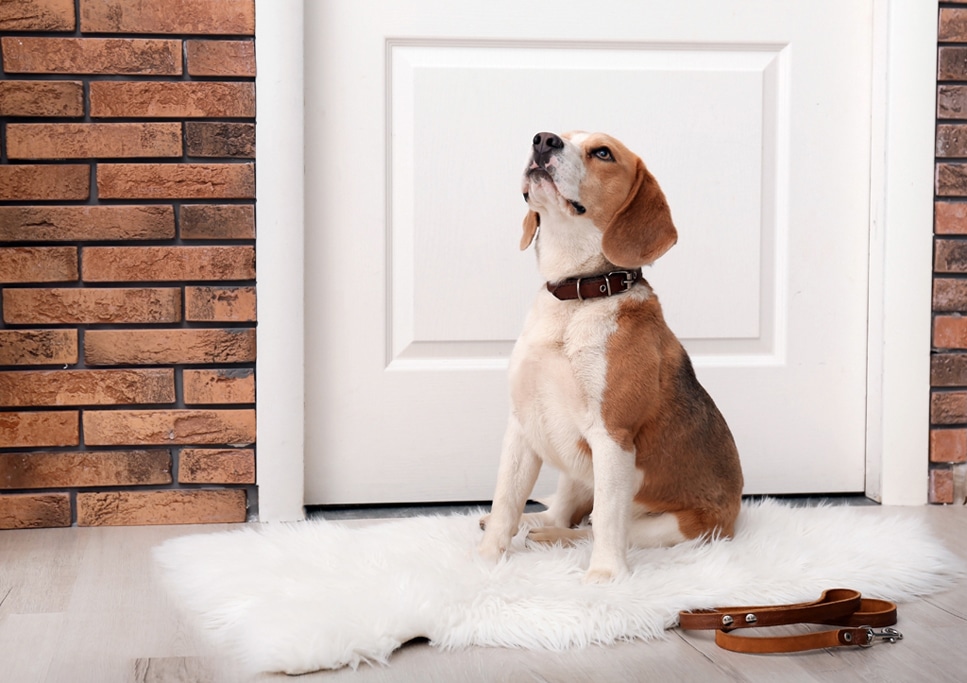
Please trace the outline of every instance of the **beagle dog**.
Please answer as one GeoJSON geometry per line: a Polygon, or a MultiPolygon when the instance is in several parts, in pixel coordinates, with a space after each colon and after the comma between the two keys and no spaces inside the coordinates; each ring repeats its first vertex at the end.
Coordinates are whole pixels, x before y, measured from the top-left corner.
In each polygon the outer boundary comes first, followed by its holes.
{"type": "Polygon", "coordinates": [[[740,505],[743,478],[734,438],[716,405],[697,380],[687,353],[664,321],[658,299],[642,276],[641,266],[653,263],[676,243],[677,235],[664,194],[641,160],[613,136],[575,132],[560,135],[544,132],[536,134],[521,188],[529,209],[523,222],[522,250],[535,243],[539,270],[547,284],[540,289],[510,359],[511,411],[503,442],[492,512],[480,521],[485,531],[478,551],[494,561],[506,551],[521,522],[523,508],[544,462],[561,471],[557,490],[544,511],[527,515],[528,541],[554,543],[594,537],[587,582],[604,582],[628,574],[627,546],[665,546],[700,537],[731,537],[740,505]],[[573,528],[591,512],[591,527],[573,528]]]}

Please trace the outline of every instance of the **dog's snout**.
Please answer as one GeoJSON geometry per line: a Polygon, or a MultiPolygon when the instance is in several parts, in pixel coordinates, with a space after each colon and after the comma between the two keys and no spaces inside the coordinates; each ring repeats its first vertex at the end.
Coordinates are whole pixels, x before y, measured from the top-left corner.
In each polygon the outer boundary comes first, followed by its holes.
{"type": "Polygon", "coordinates": [[[538,168],[544,169],[551,157],[554,151],[564,148],[564,141],[557,134],[546,132],[538,132],[533,139],[533,164],[538,168]]]}

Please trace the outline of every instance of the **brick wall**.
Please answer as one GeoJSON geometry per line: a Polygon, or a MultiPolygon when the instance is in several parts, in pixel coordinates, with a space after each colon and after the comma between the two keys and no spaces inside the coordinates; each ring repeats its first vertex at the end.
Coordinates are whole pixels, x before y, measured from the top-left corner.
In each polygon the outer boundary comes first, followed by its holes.
{"type": "Polygon", "coordinates": [[[255,500],[254,0],[1,0],[0,5],[0,60],[0,404],[0,528],[243,521],[255,500]]]}
{"type": "Polygon", "coordinates": [[[944,3],[940,10],[938,37],[938,62],[935,209],[933,312],[933,351],[931,369],[930,501],[936,503],[964,502],[964,477],[967,472],[967,3],[944,3]]]}

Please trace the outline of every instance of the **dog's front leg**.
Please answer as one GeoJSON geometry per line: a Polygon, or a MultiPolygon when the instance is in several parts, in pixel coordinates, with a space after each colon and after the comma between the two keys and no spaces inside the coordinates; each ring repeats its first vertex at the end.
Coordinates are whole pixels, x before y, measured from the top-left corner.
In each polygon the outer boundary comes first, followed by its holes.
{"type": "Polygon", "coordinates": [[[628,535],[633,497],[640,485],[640,477],[635,468],[635,453],[623,449],[602,427],[595,436],[588,435],[593,454],[594,498],[592,515],[593,547],[588,571],[585,576],[585,582],[600,583],[625,576],[628,572],[627,558],[628,535]]]}
{"type": "Polygon", "coordinates": [[[541,467],[541,460],[526,442],[521,425],[515,416],[511,415],[505,433],[498,471],[497,483],[491,513],[480,522],[486,531],[478,549],[481,555],[494,561],[506,551],[518,530],[521,517],[527,498],[533,489],[541,467]]]}

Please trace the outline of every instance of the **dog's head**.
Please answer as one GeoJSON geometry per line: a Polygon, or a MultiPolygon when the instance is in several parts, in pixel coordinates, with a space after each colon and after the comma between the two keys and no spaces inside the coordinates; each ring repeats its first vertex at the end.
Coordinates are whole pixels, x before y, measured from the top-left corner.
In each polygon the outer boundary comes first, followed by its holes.
{"type": "Polygon", "coordinates": [[[601,249],[606,259],[617,266],[629,268],[652,263],[676,243],[677,235],[665,197],[656,181],[638,156],[613,137],[600,133],[571,132],[561,135],[543,132],[534,135],[530,160],[524,172],[522,190],[529,209],[524,221],[521,249],[527,249],[541,224],[562,217],[587,221],[588,228],[601,231],[601,249]]]}

